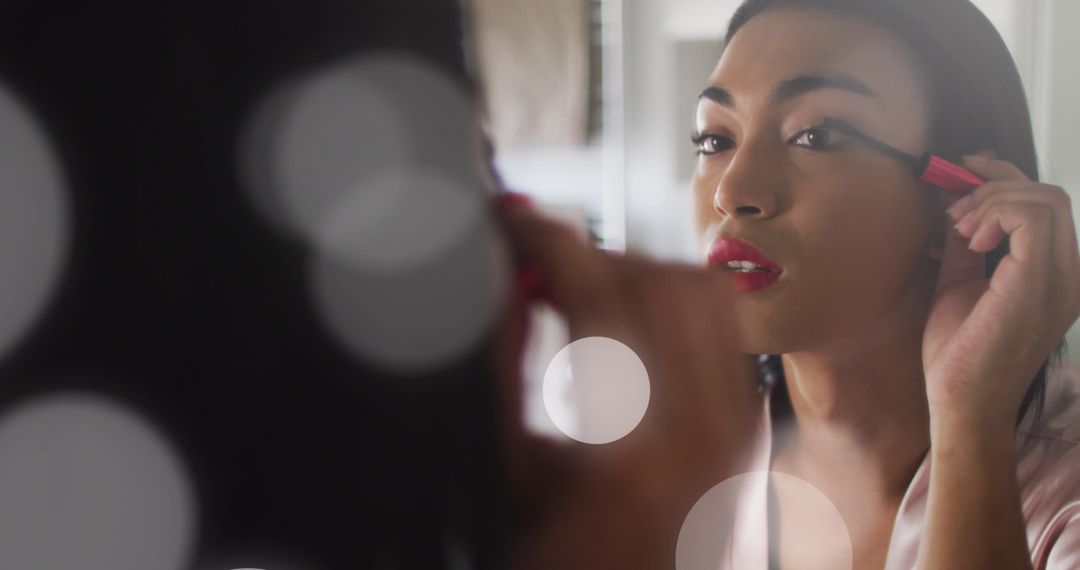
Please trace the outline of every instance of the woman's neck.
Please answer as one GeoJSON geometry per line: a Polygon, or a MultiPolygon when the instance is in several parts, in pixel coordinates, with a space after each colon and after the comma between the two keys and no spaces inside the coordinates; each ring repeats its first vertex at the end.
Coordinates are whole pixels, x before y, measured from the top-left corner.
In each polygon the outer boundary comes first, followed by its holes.
{"type": "Polygon", "coordinates": [[[819,350],[784,354],[783,365],[794,419],[790,434],[778,434],[778,452],[786,448],[788,462],[808,477],[825,481],[835,481],[839,486],[853,484],[886,500],[895,499],[905,491],[916,468],[929,447],[929,419],[921,357],[922,326],[920,319],[907,317],[893,320],[888,326],[878,326],[850,341],[819,350]]]}

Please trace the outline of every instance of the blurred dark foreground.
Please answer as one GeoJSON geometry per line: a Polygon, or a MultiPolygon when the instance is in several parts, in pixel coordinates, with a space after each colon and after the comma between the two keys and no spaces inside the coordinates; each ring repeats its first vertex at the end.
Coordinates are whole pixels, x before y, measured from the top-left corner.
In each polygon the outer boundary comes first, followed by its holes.
{"type": "MultiPolygon", "coordinates": [[[[465,84],[458,4],[442,0],[391,0],[78,2],[37,0],[0,3],[0,83],[37,116],[56,151],[67,186],[69,251],[60,277],[40,317],[0,359],[0,417],[45,395],[71,392],[98,395],[144,417],[172,447],[191,480],[194,533],[183,568],[288,570],[498,568],[502,523],[501,481],[483,343],[425,377],[401,379],[344,350],[318,321],[306,277],[309,248],[265,222],[247,198],[237,166],[237,141],[252,106],[280,79],[352,55],[387,49],[423,58],[465,84]]],[[[65,509],[63,496],[53,504],[28,502],[21,514],[29,521],[36,509],[65,509]]],[[[61,537],[40,537],[54,550],[66,548],[61,537]]]]}

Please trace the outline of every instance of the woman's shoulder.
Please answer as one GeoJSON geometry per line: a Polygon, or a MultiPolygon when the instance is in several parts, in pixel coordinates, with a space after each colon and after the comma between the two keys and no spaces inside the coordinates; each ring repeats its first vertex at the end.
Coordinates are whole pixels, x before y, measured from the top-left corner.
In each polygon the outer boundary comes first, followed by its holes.
{"type": "Polygon", "coordinates": [[[1066,549],[1070,557],[1075,555],[1079,519],[1080,515],[1080,366],[1067,362],[1049,371],[1044,411],[1041,420],[1025,419],[1018,430],[1018,467],[1017,472],[1029,545],[1037,568],[1058,568],[1063,566],[1047,563],[1055,556],[1060,557],[1066,549]]]}
{"type": "Polygon", "coordinates": [[[1038,422],[1026,418],[1018,430],[1018,477],[1029,546],[1036,568],[1073,568],[1080,549],[1080,483],[1080,366],[1067,362],[1051,370],[1048,376],[1044,413],[1038,422]],[[1061,564],[1062,557],[1068,558],[1069,563],[1061,564]]]}

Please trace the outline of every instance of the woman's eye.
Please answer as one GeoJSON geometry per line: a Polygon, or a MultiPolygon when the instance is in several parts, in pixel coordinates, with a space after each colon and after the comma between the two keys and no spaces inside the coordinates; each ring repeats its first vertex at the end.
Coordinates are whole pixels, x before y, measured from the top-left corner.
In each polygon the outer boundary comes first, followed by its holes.
{"type": "Polygon", "coordinates": [[[829,150],[840,145],[838,141],[842,139],[843,136],[832,130],[822,127],[815,127],[804,130],[797,135],[789,142],[796,144],[820,150],[829,150]]]}
{"type": "Polygon", "coordinates": [[[693,136],[692,141],[697,148],[698,155],[711,155],[732,148],[732,142],[730,138],[718,135],[708,134],[702,134],[693,136]]]}

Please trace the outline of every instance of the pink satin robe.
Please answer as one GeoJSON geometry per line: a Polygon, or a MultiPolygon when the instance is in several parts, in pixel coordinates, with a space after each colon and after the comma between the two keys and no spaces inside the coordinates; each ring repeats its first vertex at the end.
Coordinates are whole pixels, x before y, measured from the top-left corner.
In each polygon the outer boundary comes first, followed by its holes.
{"type": "MultiPolygon", "coordinates": [[[[1035,430],[1027,420],[1019,427],[1017,473],[1029,549],[1035,570],[1080,570],[1080,366],[1068,364],[1052,372],[1048,383],[1045,411],[1042,424],[1035,430]]],[[[731,545],[719,567],[734,570],[765,569],[768,560],[767,517],[762,516],[764,485],[751,483],[745,488],[750,491],[739,499],[732,526],[731,545]]],[[[924,523],[931,465],[928,454],[911,481],[897,513],[888,552],[885,570],[909,570],[915,568],[924,523]]],[[[761,435],[763,444],[754,452],[754,471],[768,470],[772,438],[768,406],[766,397],[766,418],[761,435]]]]}

